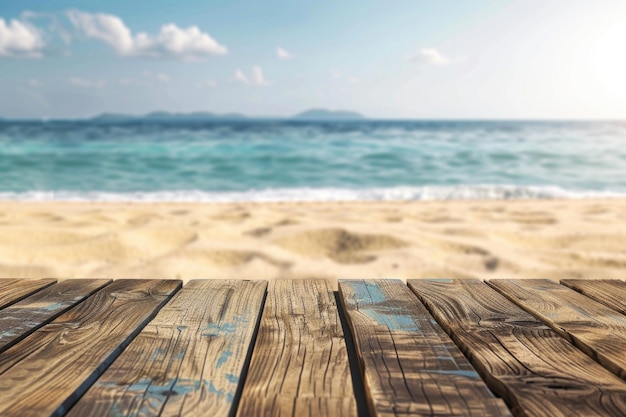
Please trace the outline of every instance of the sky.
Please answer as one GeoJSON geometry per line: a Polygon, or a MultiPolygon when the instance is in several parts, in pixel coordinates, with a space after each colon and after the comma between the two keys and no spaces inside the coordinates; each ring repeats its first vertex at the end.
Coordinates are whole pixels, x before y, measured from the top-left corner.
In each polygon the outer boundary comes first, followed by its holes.
{"type": "Polygon", "coordinates": [[[239,112],[254,116],[288,116],[310,108],[354,110],[372,118],[411,119],[625,119],[626,111],[626,0],[240,0],[107,0],[0,0],[0,118],[85,118],[104,112],[143,114],[158,110],[177,112],[208,111],[218,113],[239,112]]]}

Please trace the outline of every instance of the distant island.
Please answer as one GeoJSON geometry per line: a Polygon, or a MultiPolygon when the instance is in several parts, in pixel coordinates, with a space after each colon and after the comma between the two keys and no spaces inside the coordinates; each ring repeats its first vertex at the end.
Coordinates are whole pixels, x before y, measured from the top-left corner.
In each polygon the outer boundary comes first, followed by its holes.
{"type": "Polygon", "coordinates": [[[234,113],[218,114],[207,112],[177,113],[173,113],[161,111],[158,111],[139,116],[117,113],[103,113],[91,118],[90,120],[95,121],[110,122],[151,120],[170,121],[200,121],[223,120],[235,120],[248,119],[245,115],[234,113]]]}
{"type": "Polygon", "coordinates": [[[104,113],[88,119],[92,121],[104,122],[145,121],[180,121],[184,122],[191,121],[226,121],[243,120],[266,119],[279,119],[309,121],[329,121],[352,120],[361,120],[366,118],[357,112],[343,110],[311,109],[289,117],[251,117],[237,113],[233,113],[219,114],[208,112],[174,113],[162,111],[157,111],[149,113],[145,115],[133,115],[118,113],[104,113]]]}
{"type": "Polygon", "coordinates": [[[357,121],[369,119],[358,112],[346,110],[332,110],[320,108],[314,108],[296,114],[291,116],[250,116],[239,113],[232,113],[192,112],[186,113],[178,112],[156,111],[141,115],[128,114],[124,113],[106,112],[100,114],[92,117],[71,119],[73,118],[63,118],[19,119],[0,117],[0,122],[23,121],[37,121],[41,122],[68,121],[84,121],[104,123],[147,122],[200,122],[223,121],[261,121],[265,120],[274,121],[357,121]]]}
{"type": "Polygon", "coordinates": [[[302,112],[291,117],[291,119],[298,120],[317,120],[321,121],[326,120],[361,120],[365,118],[364,116],[356,112],[343,110],[312,109],[302,112]]]}

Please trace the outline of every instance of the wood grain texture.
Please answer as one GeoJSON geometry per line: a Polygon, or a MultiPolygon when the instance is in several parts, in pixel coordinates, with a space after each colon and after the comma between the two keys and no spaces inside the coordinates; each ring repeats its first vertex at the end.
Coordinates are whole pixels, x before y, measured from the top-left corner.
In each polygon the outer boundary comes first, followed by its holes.
{"type": "Polygon", "coordinates": [[[55,283],[56,279],[0,279],[0,309],[8,306],[22,299],[55,283]]]}
{"type": "Polygon", "coordinates": [[[593,280],[571,279],[563,279],[561,284],[573,289],[594,300],[623,314],[626,315],[626,282],[617,280],[593,280]]]}
{"type": "Polygon", "coordinates": [[[303,280],[276,280],[271,282],[256,342],[238,410],[237,416],[356,416],[356,405],[349,366],[347,351],[334,296],[325,280],[307,279],[303,280]]]}
{"type": "Polygon", "coordinates": [[[97,292],[83,302],[36,331],[28,337],[0,354],[0,415],[16,417],[62,415],[88,388],[150,319],[161,306],[182,284],[176,280],[118,280],[97,292]]]}
{"type": "Polygon", "coordinates": [[[584,416],[626,416],[626,383],[594,361],[543,323],[480,281],[465,280],[408,280],[409,286],[424,302],[432,314],[458,345],[494,391],[504,398],[517,416],[567,417],[579,415],[584,416]]]}
{"type": "Polygon", "coordinates": [[[510,412],[502,400],[493,395],[467,360],[449,337],[438,325],[417,298],[401,280],[339,280],[339,290],[360,362],[370,410],[371,416],[509,416],[510,412]]]}
{"type": "Polygon", "coordinates": [[[104,280],[85,279],[81,280],[66,280],[43,289],[0,311],[0,352],[4,351],[27,336],[40,327],[49,322],[73,306],[77,304],[110,282],[112,280],[104,280]]]}
{"type": "Polygon", "coordinates": [[[546,323],[562,336],[607,368],[622,378],[626,378],[626,317],[615,311],[569,288],[552,281],[544,279],[517,279],[513,280],[492,280],[488,283],[515,303],[546,323]]]}
{"type": "Polygon", "coordinates": [[[190,282],[169,301],[71,410],[68,416],[202,416],[217,417],[229,415],[258,320],[267,285],[266,281],[220,280],[198,280],[190,282]]]}

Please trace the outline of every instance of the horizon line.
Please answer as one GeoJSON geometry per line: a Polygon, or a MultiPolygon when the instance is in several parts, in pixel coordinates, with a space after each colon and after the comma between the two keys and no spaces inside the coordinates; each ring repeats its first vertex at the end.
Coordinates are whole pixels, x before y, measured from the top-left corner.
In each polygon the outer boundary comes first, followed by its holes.
{"type": "Polygon", "coordinates": [[[116,115],[115,113],[105,112],[92,116],[76,117],[6,117],[0,116],[0,122],[43,122],[70,121],[112,123],[121,122],[126,118],[130,121],[137,119],[146,121],[173,122],[213,122],[228,121],[232,122],[263,121],[328,122],[353,122],[376,121],[427,121],[488,122],[626,122],[626,116],[619,118],[610,117],[604,118],[580,118],[576,117],[568,118],[534,117],[421,117],[369,117],[352,110],[338,110],[342,112],[349,112],[356,113],[360,117],[352,118],[301,118],[296,117],[303,112],[292,115],[248,115],[236,112],[218,113],[207,111],[175,112],[155,111],[138,115],[119,113],[120,120],[96,119],[100,116],[108,114],[116,115]],[[185,120],[164,118],[160,119],[156,117],[152,118],[146,117],[153,113],[167,113],[182,116],[200,113],[214,113],[215,118],[185,120]],[[241,116],[230,119],[229,115],[241,116]]]}

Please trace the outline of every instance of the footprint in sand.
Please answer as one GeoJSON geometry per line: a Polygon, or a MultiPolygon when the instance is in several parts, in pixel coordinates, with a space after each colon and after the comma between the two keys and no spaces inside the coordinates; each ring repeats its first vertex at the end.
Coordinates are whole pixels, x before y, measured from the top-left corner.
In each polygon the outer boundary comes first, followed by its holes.
{"type": "Polygon", "coordinates": [[[287,218],[284,219],[276,223],[275,226],[286,226],[299,224],[299,222],[293,219],[287,218]]]}
{"type": "Polygon", "coordinates": [[[339,263],[345,264],[370,262],[376,259],[375,255],[362,252],[390,249],[395,249],[408,246],[407,242],[389,235],[379,234],[360,234],[337,228],[316,230],[298,233],[274,240],[275,244],[287,250],[307,256],[324,256],[332,259],[339,263]]]}
{"type": "Polygon", "coordinates": [[[141,214],[136,216],[135,216],[127,220],[127,224],[130,226],[141,226],[145,225],[149,223],[154,219],[158,219],[161,218],[160,216],[151,214],[141,214]]]}
{"type": "Polygon", "coordinates": [[[227,211],[229,212],[224,212],[213,217],[218,220],[231,221],[229,222],[238,223],[243,221],[250,217],[251,217],[250,213],[243,211],[227,211]]]}
{"type": "Polygon", "coordinates": [[[519,223],[530,225],[534,225],[553,224],[557,223],[557,219],[552,216],[548,213],[539,211],[513,211],[509,213],[511,221],[519,223]]]}
{"type": "Polygon", "coordinates": [[[500,263],[500,262],[499,258],[492,256],[488,256],[490,257],[485,258],[484,263],[485,269],[489,271],[493,271],[497,270],[500,263]]]}
{"type": "Polygon", "coordinates": [[[182,256],[190,262],[206,262],[223,267],[231,268],[238,267],[251,262],[256,259],[260,260],[276,267],[283,268],[291,267],[291,262],[286,262],[275,259],[260,252],[241,250],[218,249],[202,250],[197,249],[192,251],[187,251],[182,256]]]}
{"type": "Polygon", "coordinates": [[[464,243],[459,241],[447,240],[440,239],[434,238],[430,238],[422,237],[422,243],[423,243],[440,248],[444,251],[447,252],[457,253],[465,255],[479,255],[486,256],[491,255],[489,251],[477,245],[464,243]]]}
{"type": "Polygon", "coordinates": [[[385,218],[385,221],[389,223],[398,223],[403,221],[403,218],[400,216],[389,216],[385,218]]]}
{"type": "Polygon", "coordinates": [[[268,227],[260,227],[244,232],[245,235],[247,235],[255,237],[262,237],[267,235],[272,232],[272,228],[268,227]]]}

